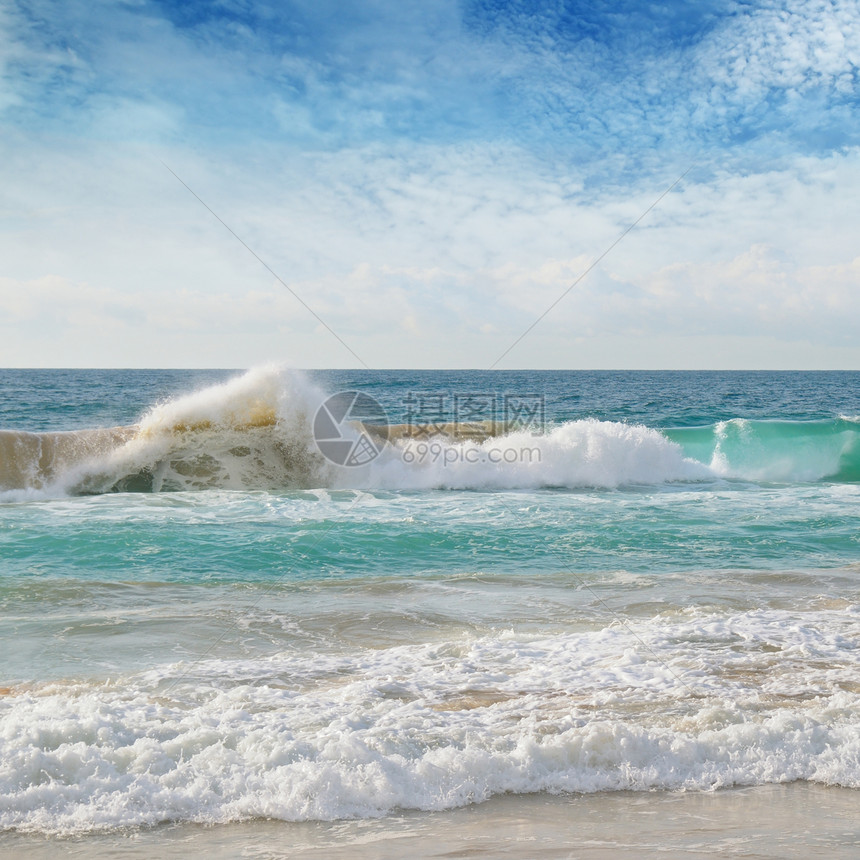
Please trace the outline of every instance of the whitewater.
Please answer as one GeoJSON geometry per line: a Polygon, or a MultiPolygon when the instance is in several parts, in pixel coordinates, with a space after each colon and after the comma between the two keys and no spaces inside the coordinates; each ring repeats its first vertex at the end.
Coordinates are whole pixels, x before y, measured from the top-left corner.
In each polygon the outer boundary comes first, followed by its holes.
{"type": "MultiPolygon", "coordinates": [[[[602,488],[726,477],[766,481],[856,480],[860,475],[860,421],[848,417],[808,422],[722,420],[709,427],[677,428],[662,432],[643,425],[590,418],[507,431],[501,424],[482,439],[467,438],[469,425],[415,425],[412,435],[401,434],[365,469],[330,463],[314,443],[312,418],[326,396],[299,374],[270,367],[257,369],[225,383],[153,406],[136,425],[40,433],[0,429],[0,498],[43,496],[126,491],[167,491],[211,489],[278,490],[318,487],[379,489],[602,488]]],[[[343,431],[356,439],[367,427],[353,421],[343,431]]]]}
{"type": "Polygon", "coordinates": [[[426,816],[514,797],[598,797],[619,792],[714,793],[800,784],[835,792],[860,790],[860,465],[859,374],[690,374],[356,371],[298,372],[272,365],[246,371],[0,371],[0,710],[0,828],[10,838],[96,838],[142,828],[247,822],[394,822],[407,811],[426,816]],[[361,392],[383,408],[387,421],[349,414],[338,427],[347,450],[369,443],[370,459],[356,466],[334,462],[319,441],[319,409],[336,392],[361,392]]]}

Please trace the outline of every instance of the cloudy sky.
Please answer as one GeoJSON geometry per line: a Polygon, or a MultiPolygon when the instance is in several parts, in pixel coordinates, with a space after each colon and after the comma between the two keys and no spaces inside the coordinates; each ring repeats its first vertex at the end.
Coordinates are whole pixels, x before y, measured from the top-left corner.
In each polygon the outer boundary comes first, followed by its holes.
{"type": "Polygon", "coordinates": [[[678,0],[216,0],[208,2],[4,0],[0,16],[0,367],[246,367],[272,360],[302,367],[704,368],[860,368],[860,7],[857,2],[678,0]]]}

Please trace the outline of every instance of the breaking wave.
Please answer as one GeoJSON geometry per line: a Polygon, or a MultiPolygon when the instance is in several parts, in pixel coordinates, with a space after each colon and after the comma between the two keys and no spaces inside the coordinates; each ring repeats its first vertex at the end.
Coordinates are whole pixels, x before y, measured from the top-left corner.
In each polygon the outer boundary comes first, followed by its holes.
{"type": "Polygon", "coordinates": [[[0,430],[0,488],[9,498],[24,493],[48,495],[118,492],[149,492],[214,489],[273,489],[327,485],[332,479],[330,466],[314,447],[309,410],[324,398],[299,375],[272,368],[258,368],[227,382],[156,405],[135,426],[39,434],[0,430]]]}
{"type": "Polygon", "coordinates": [[[666,430],[667,437],[679,443],[687,455],[707,464],[715,475],[746,480],[785,483],[812,482],[824,480],[836,482],[860,482],[860,422],[857,418],[842,417],[815,421],[772,421],[735,418],[706,427],[666,430]]]}
{"type": "Polygon", "coordinates": [[[0,499],[120,492],[190,491],[211,489],[278,490],[318,487],[401,489],[480,489],[613,487],[728,478],[770,482],[860,481],[860,422],[851,418],[812,422],[725,421],[708,427],[658,430],[639,425],[588,419],[565,422],[545,429],[511,428],[497,424],[445,425],[441,433],[407,425],[376,427],[354,422],[343,430],[348,440],[375,439],[381,454],[361,467],[340,467],[327,460],[313,438],[314,415],[328,396],[297,373],[271,367],[254,369],[225,383],[155,405],[135,426],[47,433],[0,430],[0,499]]]}
{"type": "Polygon", "coordinates": [[[860,788],[860,743],[855,696],[848,680],[857,667],[857,648],[845,646],[856,624],[855,610],[829,610],[804,618],[782,610],[754,610],[724,618],[700,613],[642,623],[637,634],[620,627],[542,637],[507,633],[363,650],[350,654],[277,654],[266,660],[207,660],[166,666],[102,683],[66,682],[5,690],[6,730],[0,737],[0,827],[50,835],[67,835],[176,821],[211,823],[267,818],[291,821],[378,817],[397,809],[445,810],[505,793],[690,790],[803,781],[860,788]],[[820,660],[832,667],[822,675],[820,660]]]}

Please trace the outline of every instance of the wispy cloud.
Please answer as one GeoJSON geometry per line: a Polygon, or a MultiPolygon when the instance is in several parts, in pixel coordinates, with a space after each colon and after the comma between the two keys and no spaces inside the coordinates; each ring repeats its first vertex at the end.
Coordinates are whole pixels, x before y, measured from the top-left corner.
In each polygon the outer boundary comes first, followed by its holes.
{"type": "MultiPolygon", "coordinates": [[[[0,112],[8,132],[0,143],[2,161],[0,303],[16,326],[56,331],[65,319],[80,342],[107,326],[174,343],[175,363],[188,364],[180,332],[214,353],[231,325],[237,333],[234,364],[249,363],[261,347],[276,351],[285,333],[302,343],[303,364],[328,363],[326,333],[161,165],[173,169],[339,333],[363,340],[369,361],[392,365],[409,337],[419,338],[430,365],[434,349],[449,363],[488,363],[688,166],[688,178],[523,342],[523,363],[583,362],[581,348],[565,354],[564,339],[757,336],[808,339],[824,355],[856,311],[850,296],[857,270],[853,226],[860,215],[857,105],[860,21],[855,2],[833,2],[555,3],[497,0],[463,3],[224,0],[214,3],[137,1],[70,4],[23,0],[0,10],[0,112]]],[[[4,342],[0,363],[33,363],[24,337],[4,342]]],[[[120,338],[112,364],[125,364],[120,338]]]]}

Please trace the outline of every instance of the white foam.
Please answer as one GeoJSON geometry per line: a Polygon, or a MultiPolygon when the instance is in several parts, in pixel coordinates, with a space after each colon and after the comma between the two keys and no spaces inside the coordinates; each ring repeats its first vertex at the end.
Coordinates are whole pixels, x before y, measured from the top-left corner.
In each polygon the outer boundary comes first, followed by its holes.
{"type": "MultiPolygon", "coordinates": [[[[257,367],[229,381],[160,403],[149,410],[135,427],[52,435],[50,451],[62,446],[63,457],[51,459],[52,476],[43,475],[39,448],[28,435],[28,446],[7,432],[6,447],[37,452],[11,469],[19,483],[6,481],[0,501],[17,501],[40,497],[27,494],[33,488],[45,496],[115,490],[198,490],[203,489],[286,490],[300,488],[344,488],[401,490],[450,489],[608,488],[725,479],[777,482],[816,481],[845,472],[846,480],[854,480],[857,440],[854,426],[831,426],[826,422],[772,423],[733,419],[716,424],[710,443],[690,443],[706,464],[686,455],[683,447],[657,430],[641,425],[591,419],[564,422],[541,432],[523,429],[481,441],[436,436],[399,438],[367,465],[359,468],[339,467],[327,461],[313,439],[313,418],[328,396],[296,372],[275,366],[257,367]],[[21,475],[35,475],[26,487],[21,475]]],[[[358,440],[360,428],[345,424],[339,428],[346,436],[358,440]]]]}
{"type": "MultiPolygon", "coordinates": [[[[276,366],[259,367],[226,382],[155,405],[135,427],[101,431],[83,431],[82,438],[112,434],[97,455],[82,449],[82,458],[64,465],[47,484],[36,485],[46,496],[115,490],[184,490],[217,489],[277,490],[301,487],[329,487],[375,489],[493,489],[559,487],[612,487],[704,479],[714,475],[707,467],[684,456],[682,448],[654,429],[621,423],[586,420],[568,422],[541,433],[524,430],[479,442],[441,437],[406,439],[387,445],[378,458],[364,468],[337,467],[325,459],[313,440],[313,416],[327,397],[300,374],[276,366]]],[[[11,501],[28,498],[26,488],[12,487],[11,501]]],[[[358,439],[360,429],[344,424],[341,431],[358,439]]]]}
{"type": "Polygon", "coordinates": [[[324,486],[332,482],[332,468],[315,447],[312,436],[313,414],[326,397],[300,374],[274,365],[256,368],[226,382],[160,403],[144,415],[129,441],[99,459],[86,461],[65,472],[54,485],[66,492],[103,492],[112,488],[166,490],[233,489],[260,490],[290,489],[299,486],[324,486]]]}
{"type": "MultiPolygon", "coordinates": [[[[829,421],[792,422],[788,421],[754,421],[738,418],[718,422],[714,427],[713,452],[709,467],[715,475],[751,481],[784,483],[813,482],[829,478],[838,478],[846,461],[856,460],[855,450],[858,443],[857,430],[852,419],[839,418],[839,424],[829,421]]],[[[848,480],[857,480],[852,473],[848,480]]]]}
{"type": "Polygon", "coordinates": [[[577,488],[581,487],[614,488],[626,485],[703,480],[714,476],[705,465],[685,457],[681,448],[658,431],[639,425],[589,419],[568,422],[552,428],[546,434],[522,430],[480,442],[451,440],[441,436],[401,440],[390,446],[365,470],[352,475],[341,472],[339,479],[346,485],[352,482],[369,487],[391,489],[492,489],[558,487],[577,488]]]}
{"type": "Polygon", "coordinates": [[[170,433],[179,425],[191,426],[205,423],[220,428],[251,424],[269,415],[282,420],[287,418],[302,419],[309,424],[307,413],[315,408],[325,398],[301,373],[273,364],[253,368],[225,382],[207,387],[194,392],[167,400],[151,408],[138,423],[142,434],[170,433]]]}
{"type": "Polygon", "coordinates": [[[14,691],[0,702],[0,826],[55,835],[168,821],[220,822],[255,817],[308,820],[379,816],[398,808],[443,810],[506,792],[695,789],[804,780],[860,788],[860,732],[855,695],[849,691],[860,670],[860,650],[856,642],[856,609],[798,613],[761,609],[728,617],[700,612],[640,622],[635,631],[619,625],[548,637],[505,633],[347,653],[283,654],[256,661],[211,660],[120,678],[105,684],[69,684],[14,691]]]}

